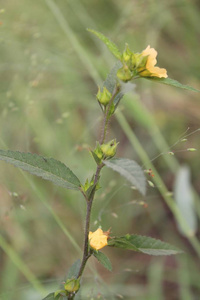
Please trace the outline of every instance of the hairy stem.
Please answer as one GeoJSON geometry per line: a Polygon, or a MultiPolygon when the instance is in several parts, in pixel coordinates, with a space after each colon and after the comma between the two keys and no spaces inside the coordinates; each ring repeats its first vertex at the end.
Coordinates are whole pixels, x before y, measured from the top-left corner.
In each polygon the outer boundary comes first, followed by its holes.
{"type": "MultiPolygon", "coordinates": [[[[101,169],[104,167],[103,163],[99,165],[97,165],[96,171],[94,177],[93,189],[89,197],[87,198],[85,193],[82,192],[86,200],[87,204],[86,220],[85,225],[84,246],[83,255],[81,264],[77,278],[81,277],[85,267],[88,259],[89,259],[92,254],[91,250],[89,248],[89,243],[88,238],[90,226],[90,219],[92,206],[96,190],[96,186],[99,180],[100,176],[101,169]]],[[[116,86],[114,90],[111,98],[104,112],[104,117],[103,121],[102,132],[99,142],[102,145],[105,141],[106,136],[108,127],[108,123],[111,116],[110,114],[110,110],[114,100],[117,94],[119,93],[120,87],[116,86]]],[[[69,300],[74,299],[75,295],[75,294],[71,293],[68,297],[69,300]]]]}
{"type": "Polygon", "coordinates": [[[87,202],[87,210],[86,217],[85,232],[84,245],[84,249],[82,261],[80,269],[78,274],[77,277],[78,279],[82,274],[84,269],[87,261],[88,259],[91,255],[91,253],[89,253],[88,246],[88,237],[90,224],[90,220],[91,210],[95,193],[95,188],[98,181],[100,172],[103,166],[104,165],[99,165],[101,166],[97,166],[97,167],[94,180],[94,189],[90,196],[90,197],[87,202]]]}
{"type": "Polygon", "coordinates": [[[114,100],[116,96],[119,92],[120,91],[120,87],[118,86],[116,86],[114,90],[111,98],[107,107],[106,106],[106,110],[104,116],[102,132],[101,137],[99,143],[102,144],[105,142],[106,135],[108,127],[108,123],[110,118],[110,110],[114,100]]]}

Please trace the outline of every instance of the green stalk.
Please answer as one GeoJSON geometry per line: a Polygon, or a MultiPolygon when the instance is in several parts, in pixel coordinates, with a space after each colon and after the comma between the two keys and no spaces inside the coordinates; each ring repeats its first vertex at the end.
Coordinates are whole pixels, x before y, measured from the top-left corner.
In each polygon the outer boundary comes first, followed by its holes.
{"type": "MultiPolygon", "coordinates": [[[[88,238],[90,226],[91,210],[96,191],[96,186],[100,178],[100,172],[104,165],[102,162],[99,166],[98,164],[96,170],[94,177],[94,182],[93,184],[94,188],[88,199],[86,195],[82,190],[82,193],[87,202],[87,209],[85,225],[84,244],[83,255],[81,264],[77,277],[77,279],[81,277],[85,268],[86,264],[92,253],[89,247],[89,242],[88,238]]],[[[111,98],[104,112],[104,117],[103,121],[102,132],[99,142],[102,145],[105,141],[108,128],[108,126],[109,120],[111,116],[110,113],[110,109],[116,96],[119,92],[119,87],[115,87],[111,98]]],[[[70,293],[67,297],[68,297],[68,300],[70,300],[74,299],[75,295],[74,293],[70,293]]]]}

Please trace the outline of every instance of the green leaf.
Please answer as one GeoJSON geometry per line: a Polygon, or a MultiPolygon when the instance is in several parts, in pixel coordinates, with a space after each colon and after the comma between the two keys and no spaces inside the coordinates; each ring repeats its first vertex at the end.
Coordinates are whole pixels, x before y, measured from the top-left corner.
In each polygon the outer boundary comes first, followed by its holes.
{"type": "Polygon", "coordinates": [[[172,255],[176,254],[183,253],[183,251],[174,246],[156,239],[150,237],[135,235],[131,235],[127,234],[127,235],[119,237],[110,238],[108,242],[108,246],[114,246],[112,247],[122,248],[135,251],[144,253],[150,255],[172,255]]]}
{"type": "Polygon", "coordinates": [[[80,181],[70,169],[63,163],[52,158],[45,158],[41,156],[36,154],[26,153],[16,151],[4,150],[0,150],[0,160],[3,160],[32,174],[43,178],[50,181],[59,186],[69,189],[79,190],[80,185],[80,181]]]}
{"type": "Polygon", "coordinates": [[[67,279],[76,278],[78,275],[80,269],[81,263],[80,259],[79,259],[77,260],[76,260],[72,266],[70,268],[67,275],[67,279]]]}
{"type": "Polygon", "coordinates": [[[114,56],[120,60],[122,55],[116,45],[112,42],[106,37],[101,33],[91,29],[86,29],[90,32],[96,35],[99,39],[103,41],[108,48],[114,56]]]}
{"type": "Polygon", "coordinates": [[[97,259],[104,267],[110,271],[112,271],[112,266],[110,261],[108,257],[103,253],[99,251],[94,251],[93,254],[97,259]]]}
{"type": "Polygon", "coordinates": [[[61,299],[59,297],[62,297],[62,294],[66,295],[66,291],[65,290],[58,290],[54,293],[54,299],[57,299],[58,298],[58,299],[61,299]],[[58,296],[60,296],[58,297],[58,296]]]}
{"type": "Polygon", "coordinates": [[[59,300],[63,299],[64,300],[64,298],[62,296],[58,295],[54,297],[54,293],[51,293],[44,298],[41,300],[59,300]]]}
{"type": "Polygon", "coordinates": [[[55,300],[54,295],[54,293],[51,293],[44,298],[41,300],[55,300]]]}
{"type": "Polygon", "coordinates": [[[94,159],[98,165],[101,163],[101,159],[98,157],[94,151],[90,151],[90,152],[92,155],[94,159]]]}
{"type": "MultiPolygon", "coordinates": [[[[122,66],[122,63],[119,61],[118,61],[111,70],[109,74],[108,74],[106,79],[103,83],[103,85],[101,89],[102,92],[104,87],[112,94],[113,94],[116,87],[118,83],[118,79],[116,74],[117,74],[118,69],[122,66]]],[[[115,97],[113,102],[114,106],[114,111],[115,111],[120,101],[123,97],[125,93],[121,90],[115,97]]],[[[99,162],[95,159],[97,162],[97,163],[99,162]]],[[[122,87],[122,84],[121,85],[122,87]]]]}
{"type": "Polygon", "coordinates": [[[118,82],[117,73],[118,70],[122,67],[122,63],[119,61],[117,61],[113,68],[112,68],[110,72],[107,76],[106,79],[103,84],[103,87],[106,87],[108,91],[112,94],[113,93],[116,86],[118,82]]]}
{"type": "Polygon", "coordinates": [[[54,294],[58,292],[62,292],[60,291],[58,291],[54,293],[51,293],[41,300],[67,300],[68,298],[59,294],[59,293],[56,295],[54,294]]]}
{"type": "Polygon", "coordinates": [[[187,85],[184,85],[175,80],[174,80],[170,78],[166,78],[150,77],[141,77],[152,81],[153,81],[163,84],[164,84],[180,88],[188,90],[195,92],[200,92],[200,90],[199,90],[187,85]]]}
{"type": "Polygon", "coordinates": [[[86,192],[86,195],[89,200],[91,196],[91,194],[95,191],[93,190],[97,190],[97,185],[96,184],[91,186],[90,186],[86,192]]]}
{"type": "Polygon", "coordinates": [[[108,167],[119,173],[123,176],[133,185],[144,195],[145,195],[146,189],[146,179],[143,171],[139,165],[134,161],[128,159],[120,158],[116,158],[108,160],[102,162],[108,167]]]}
{"type": "Polygon", "coordinates": [[[139,252],[141,251],[127,240],[126,236],[120,236],[122,237],[117,237],[109,239],[108,244],[108,246],[112,246],[114,247],[126,249],[131,250],[138,252],[139,252]]]}

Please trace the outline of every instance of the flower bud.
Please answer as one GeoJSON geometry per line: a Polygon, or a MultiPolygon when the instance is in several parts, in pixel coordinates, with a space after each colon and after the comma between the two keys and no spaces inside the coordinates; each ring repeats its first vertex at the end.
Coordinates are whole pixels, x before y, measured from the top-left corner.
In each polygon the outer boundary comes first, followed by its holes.
{"type": "Polygon", "coordinates": [[[99,87],[98,92],[96,96],[99,102],[105,106],[108,104],[112,96],[112,94],[108,91],[106,87],[103,87],[103,91],[102,93],[99,87]]]}
{"type": "Polygon", "coordinates": [[[117,77],[121,80],[125,82],[130,81],[132,79],[133,75],[128,66],[126,65],[125,65],[117,71],[117,77]]]}
{"type": "Polygon", "coordinates": [[[77,292],[79,290],[80,286],[80,279],[76,279],[75,278],[71,279],[68,279],[65,284],[64,286],[65,290],[65,291],[70,292],[77,292]]]}
{"type": "Polygon", "coordinates": [[[115,139],[113,140],[112,140],[109,142],[105,144],[102,144],[101,146],[101,150],[103,154],[104,158],[111,158],[116,154],[116,150],[118,143],[116,143],[116,139],[115,139]]]}

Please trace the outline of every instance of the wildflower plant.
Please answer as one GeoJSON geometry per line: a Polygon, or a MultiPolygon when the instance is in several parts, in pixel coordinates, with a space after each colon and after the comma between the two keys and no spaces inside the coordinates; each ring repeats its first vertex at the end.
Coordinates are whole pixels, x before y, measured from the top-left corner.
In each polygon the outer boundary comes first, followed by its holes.
{"type": "Polygon", "coordinates": [[[110,229],[106,231],[102,223],[102,228],[97,228],[91,229],[90,220],[91,213],[96,192],[100,187],[101,172],[103,168],[109,168],[119,173],[144,196],[146,192],[146,181],[145,172],[135,161],[125,158],[115,158],[117,147],[119,142],[115,139],[106,141],[109,122],[125,93],[130,90],[131,84],[129,82],[141,78],[177,87],[193,91],[199,91],[189,86],[183,85],[176,81],[169,78],[165,69],[157,67],[157,51],[149,46],[140,53],[136,53],[130,50],[129,46],[126,44],[125,49],[122,54],[115,44],[102,34],[93,30],[89,30],[105,43],[111,52],[117,59],[118,61],[108,76],[103,85],[98,87],[96,98],[102,111],[103,119],[101,135],[94,149],[89,150],[96,164],[96,169],[91,179],[81,183],[77,176],[63,163],[55,159],[45,157],[35,154],[7,150],[0,150],[0,159],[42,178],[50,181],[59,186],[81,193],[87,205],[85,224],[83,255],[81,260],[77,260],[72,266],[69,271],[68,276],[61,289],[51,293],[43,299],[49,300],[74,299],[81,293],[80,289],[82,282],[82,276],[88,260],[93,256],[106,268],[111,271],[112,267],[110,260],[101,250],[105,247],[122,248],[126,250],[130,250],[150,255],[174,255],[182,252],[179,248],[153,238],[134,234],[126,234],[122,236],[113,235],[110,229]]]}

